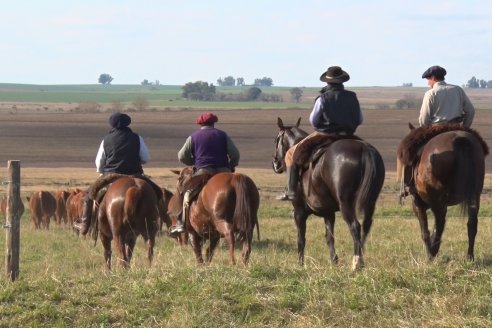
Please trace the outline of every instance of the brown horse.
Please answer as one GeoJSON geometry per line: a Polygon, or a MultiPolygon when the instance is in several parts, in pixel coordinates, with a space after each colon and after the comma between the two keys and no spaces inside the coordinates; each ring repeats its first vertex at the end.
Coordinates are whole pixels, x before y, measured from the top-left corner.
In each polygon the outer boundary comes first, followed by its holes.
{"type": "MultiPolygon", "coordinates": [[[[301,175],[296,199],[292,201],[297,232],[298,259],[300,264],[304,264],[304,254],[307,217],[311,214],[323,217],[325,224],[325,237],[330,250],[331,261],[336,264],[338,260],[334,245],[334,234],[335,212],[340,210],[344,220],[348,224],[354,243],[354,254],[352,266],[353,271],[359,269],[363,266],[363,247],[372,224],[372,217],[375,209],[375,205],[383,184],[385,176],[384,164],[378,151],[368,143],[358,139],[341,139],[335,141],[327,147],[317,160],[315,165],[310,165],[301,175]],[[361,226],[357,218],[358,212],[362,212],[364,217],[361,236],[361,226]]],[[[273,168],[276,173],[282,173],[285,169],[285,155],[288,149],[307,136],[306,132],[299,128],[300,118],[295,126],[285,126],[279,117],[277,123],[279,130],[275,144],[275,152],[273,156],[273,168]]]]}
{"type": "Polygon", "coordinates": [[[98,232],[104,248],[104,256],[107,269],[111,269],[111,240],[116,250],[117,257],[123,267],[128,268],[131,260],[137,237],[141,234],[147,245],[147,255],[149,266],[152,261],[155,238],[158,228],[159,217],[158,204],[158,198],[155,191],[148,182],[142,179],[127,176],[117,178],[108,188],[99,206],[97,220],[92,221],[93,225],[97,221],[95,228],[96,237],[98,232]]]}
{"type": "MultiPolygon", "coordinates": [[[[204,239],[210,239],[210,244],[206,253],[206,261],[211,262],[216,247],[222,236],[227,240],[229,247],[229,256],[231,263],[235,264],[234,250],[235,244],[235,237],[242,241],[242,261],[246,266],[250,257],[253,232],[258,223],[257,213],[259,206],[259,193],[254,181],[243,173],[217,173],[209,179],[195,200],[191,205],[190,210],[189,221],[186,228],[190,235],[191,242],[198,264],[204,263],[202,256],[202,244],[204,239]]],[[[183,187],[193,174],[192,168],[188,167],[181,170],[181,172],[172,171],[179,174],[176,194],[184,194],[183,187]]]]}
{"type": "MultiPolygon", "coordinates": [[[[474,130],[464,128],[457,125],[453,126],[442,126],[424,127],[413,130],[401,143],[398,151],[399,155],[412,147],[407,142],[409,138],[418,139],[419,136],[429,139],[419,151],[421,155],[417,158],[412,170],[413,186],[409,188],[413,199],[413,209],[419,221],[422,238],[426,247],[429,259],[433,259],[437,254],[439,250],[446,220],[447,206],[461,204],[463,214],[467,211],[468,217],[467,229],[468,233],[468,258],[474,260],[474,245],[477,232],[478,215],[480,204],[480,196],[482,191],[485,171],[485,157],[488,153],[488,146],[474,130]],[[429,234],[427,212],[429,208],[435,217],[435,225],[433,233],[429,234]]],[[[426,139],[412,141],[414,145],[426,139]]]]}

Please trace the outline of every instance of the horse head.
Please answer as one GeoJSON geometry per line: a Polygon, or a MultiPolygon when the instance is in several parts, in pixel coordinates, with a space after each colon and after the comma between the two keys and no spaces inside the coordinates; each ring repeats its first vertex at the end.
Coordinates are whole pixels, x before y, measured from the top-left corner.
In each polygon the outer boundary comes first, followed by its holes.
{"type": "Polygon", "coordinates": [[[279,128],[278,134],[275,139],[275,151],[273,155],[272,163],[273,169],[275,173],[282,173],[285,169],[285,162],[284,160],[287,150],[307,136],[307,133],[301,129],[299,127],[301,119],[300,116],[295,126],[284,126],[282,119],[278,116],[277,124],[279,128]]]}
{"type": "Polygon", "coordinates": [[[193,175],[194,171],[193,172],[193,167],[186,167],[180,170],[171,170],[174,174],[178,175],[177,184],[176,182],[177,192],[182,195],[185,192],[184,187],[189,182],[193,175]]]}

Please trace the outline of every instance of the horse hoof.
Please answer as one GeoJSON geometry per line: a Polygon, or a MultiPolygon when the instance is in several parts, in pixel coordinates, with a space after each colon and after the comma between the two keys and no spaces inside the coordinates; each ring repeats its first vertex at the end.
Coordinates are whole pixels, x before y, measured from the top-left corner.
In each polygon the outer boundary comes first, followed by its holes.
{"type": "Polygon", "coordinates": [[[364,264],[362,256],[354,256],[353,258],[352,267],[352,271],[357,271],[361,270],[364,266],[364,264]]]}

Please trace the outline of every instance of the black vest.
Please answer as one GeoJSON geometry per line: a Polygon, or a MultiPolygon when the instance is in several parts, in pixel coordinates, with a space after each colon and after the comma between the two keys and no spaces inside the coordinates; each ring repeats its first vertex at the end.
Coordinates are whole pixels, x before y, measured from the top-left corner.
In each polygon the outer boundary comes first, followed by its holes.
{"type": "Polygon", "coordinates": [[[108,172],[132,175],[133,174],[141,174],[143,171],[139,154],[140,150],[140,140],[138,135],[132,132],[130,128],[126,127],[119,129],[112,129],[104,138],[104,151],[106,156],[106,160],[103,169],[104,174],[108,172]]]}
{"type": "Polygon", "coordinates": [[[353,134],[360,123],[360,119],[361,115],[360,110],[360,106],[355,93],[344,89],[343,85],[339,86],[330,86],[324,93],[319,96],[323,98],[322,106],[323,120],[315,129],[322,132],[332,133],[345,132],[349,134],[353,134]]]}

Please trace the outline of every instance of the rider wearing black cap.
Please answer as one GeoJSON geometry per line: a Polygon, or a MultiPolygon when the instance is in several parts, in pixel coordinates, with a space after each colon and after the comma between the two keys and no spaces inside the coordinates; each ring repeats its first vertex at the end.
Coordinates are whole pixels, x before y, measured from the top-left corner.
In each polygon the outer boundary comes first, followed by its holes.
{"type": "Polygon", "coordinates": [[[474,107],[462,88],[455,85],[448,84],[443,80],[447,72],[443,67],[437,66],[431,66],[422,74],[422,78],[426,78],[431,89],[426,92],[424,96],[419,118],[420,127],[433,124],[454,123],[463,123],[463,126],[470,127],[474,117],[475,111],[474,107]]]}

